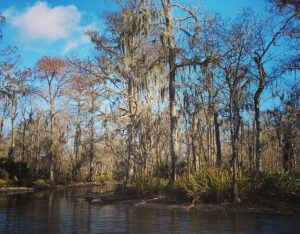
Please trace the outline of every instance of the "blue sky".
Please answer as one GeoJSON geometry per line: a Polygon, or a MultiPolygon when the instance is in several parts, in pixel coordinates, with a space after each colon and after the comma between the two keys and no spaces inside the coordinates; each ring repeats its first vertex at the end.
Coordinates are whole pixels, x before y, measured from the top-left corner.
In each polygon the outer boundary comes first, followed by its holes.
{"type": "MultiPolygon", "coordinates": [[[[109,10],[113,7],[112,0],[53,0],[41,1],[31,0],[27,1],[21,0],[0,0],[0,11],[7,19],[7,23],[2,29],[4,34],[4,38],[0,45],[0,48],[9,45],[18,47],[22,60],[22,66],[33,66],[39,58],[45,55],[54,56],[63,56],[71,53],[75,53],[83,55],[88,55],[92,48],[90,43],[84,32],[89,29],[102,29],[100,17],[105,10],[109,10]]],[[[211,12],[219,12],[224,16],[228,17],[233,16],[239,12],[242,8],[247,7],[253,8],[255,11],[262,12],[266,5],[266,0],[202,0],[202,7],[211,12]]],[[[194,0],[186,0],[191,4],[195,3],[199,5],[200,1],[194,0]]]]}

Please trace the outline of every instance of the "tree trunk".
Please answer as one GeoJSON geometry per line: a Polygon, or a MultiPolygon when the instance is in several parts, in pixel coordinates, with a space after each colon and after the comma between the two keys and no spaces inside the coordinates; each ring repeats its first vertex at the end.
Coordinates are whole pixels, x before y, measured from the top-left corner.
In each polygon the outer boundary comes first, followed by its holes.
{"type": "Polygon", "coordinates": [[[261,138],[261,131],[262,133],[260,118],[260,98],[265,86],[266,76],[263,66],[259,58],[258,57],[255,61],[257,65],[259,72],[259,83],[258,88],[255,93],[254,98],[255,119],[256,133],[255,151],[256,155],[256,173],[257,173],[261,172],[262,168],[261,161],[262,154],[261,156],[262,151],[261,138]]]}
{"type": "Polygon", "coordinates": [[[3,133],[4,123],[4,117],[5,116],[1,117],[0,122],[0,139],[4,138],[3,137],[3,133]]]}
{"type": "MultiPolygon", "coordinates": [[[[54,174],[54,154],[54,134],[53,130],[54,126],[54,98],[50,95],[50,131],[50,146],[48,150],[49,150],[49,158],[50,162],[49,173],[49,178],[51,183],[53,184],[55,183],[54,174]]],[[[51,94],[51,91],[49,93],[51,94]]]]}
{"type": "MultiPolygon", "coordinates": [[[[233,193],[234,203],[240,203],[240,201],[238,189],[238,180],[237,176],[238,170],[238,147],[237,145],[239,132],[240,122],[240,117],[238,105],[236,100],[232,100],[230,105],[231,107],[230,120],[231,118],[231,137],[232,143],[231,141],[232,153],[232,175],[233,181],[232,179],[233,185],[233,193]]],[[[238,97],[233,97],[234,99],[238,97]]]]}
{"type": "Polygon", "coordinates": [[[127,168],[127,174],[126,183],[131,181],[133,177],[134,173],[134,167],[133,163],[134,155],[133,145],[134,137],[133,128],[134,122],[133,103],[133,88],[132,79],[130,76],[128,83],[128,107],[130,122],[128,126],[128,149],[127,168]]]}
{"type": "MultiPolygon", "coordinates": [[[[25,143],[26,127],[26,120],[24,119],[23,127],[22,132],[22,149],[21,160],[19,161],[25,161],[25,153],[26,148],[25,143]]],[[[28,160],[26,160],[27,164],[28,162],[28,160]]],[[[28,155],[28,151],[27,154],[28,155]]],[[[28,158],[28,156],[26,157],[28,158]]]]}
{"type": "Polygon", "coordinates": [[[177,180],[177,170],[178,148],[178,143],[177,139],[178,129],[178,120],[176,108],[176,68],[177,70],[176,63],[176,51],[174,35],[173,30],[174,29],[172,11],[172,6],[170,0],[161,0],[164,12],[166,30],[166,39],[167,43],[166,47],[168,55],[169,75],[169,107],[170,129],[170,145],[171,167],[171,175],[170,182],[173,183],[177,180]]]}
{"type": "Polygon", "coordinates": [[[237,136],[235,136],[233,137],[232,148],[232,159],[233,177],[233,187],[234,203],[239,203],[240,201],[238,189],[238,180],[237,176],[238,168],[238,160],[237,143],[237,136]]]}
{"type": "Polygon", "coordinates": [[[176,76],[174,68],[171,68],[171,70],[169,80],[169,105],[170,125],[170,145],[171,165],[172,165],[171,172],[171,182],[175,182],[177,178],[177,168],[178,148],[177,136],[178,128],[178,122],[176,110],[176,89],[175,84],[176,86],[175,76],[176,76]]]}
{"type": "Polygon", "coordinates": [[[256,173],[262,172],[261,171],[261,132],[260,117],[259,102],[258,98],[255,98],[254,104],[255,112],[256,133],[255,136],[256,136],[255,147],[256,157],[255,155],[256,163],[256,173]]]}
{"type": "Polygon", "coordinates": [[[51,157],[50,168],[50,173],[49,177],[51,184],[54,184],[55,183],[54,174],[54,166],[53,157],[51,157]]]}
{"type": "Polygon", "coordinates": [[[17,106],[16,93],[17,92],[13,91],[11,103],[11,143],[8,154],[8,158],[11,160],[14,160],[15,148],[15,122],[17,114],[17,106]]]}
{"type": "Polygon", "coordinates": [[[77,100],[77,112],[76,129],[74,143],[74,152],[75,156],[74,163],[72,171],[72,180],[78,181],[78,176],[82,162],[81,164],[79,157],[81,141],[81,120],[80,122],[81,109],[80,100],[77,100]]]}
{"type": "Polygon", "coordinates": [[[293,163],[292,164],[293,154],[294,150],[293,149],[292,136],[291,138],[292,127],[290,123],[289,124],[288,122],[287,127],[284,131],[283,136],[283,167],[284,171],[291,171],[293,163]]]}
{"type": "Polygon", "coordinates": [[[92,109],[92,114],[90,122],[90,140],[89,157],[89,171],[88,182],[93,182],[94,178],[94,167],[95,145],[95,138],[94,121],[94,117],[95,101],[95,97],[91,97],[92,99],[91,107],[92,109]]]}
{"type": "Polygon", "coordinates": [[[195,134],[196,122],[195,124],[196,120],[195,114],[196,115],[194,112],[192,119],[191,136],[192,140],[191,138],[192,151],[193,161],[192,159],[193,163],[193,170],[196,171],[197,169],[197,160],[196,149],[195,134]]]}
{"type": "Polygon", "coordinates": [[[215,133],[216,149],[216,163],[217,167],[221,167],[221,166],[222,160],[221,162],[222,156],[221,148],[220,131],[220,125],[218,121],[218,113],[219,112],[215,111],[214,116],[215,133]]]}

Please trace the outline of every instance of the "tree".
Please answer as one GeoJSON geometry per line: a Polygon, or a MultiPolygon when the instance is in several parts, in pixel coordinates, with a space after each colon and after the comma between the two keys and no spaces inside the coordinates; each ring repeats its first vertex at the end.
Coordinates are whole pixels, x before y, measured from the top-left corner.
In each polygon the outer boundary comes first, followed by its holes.
{"type": "Polygon", "coordinates": [[[80,171],[84,164],[86,160],[84,149],[83,138],[83,120],[86,115],[85,110],[85,100],[87,89],[92,84],[86,76],[84,76],[78,72],[78,74],[75,74],[70,77],[70,81],[67,88],[65,89],[64,94],[71,102],[71,110],[75,109],[74,111],[73,118],[75,121],[74,126],[75,124],[75,129],[73,147],[73,155],[74,157],[71,162],[71,179],[74,181],[80,181],[80,171]],[[74,102],[74,107],[73,105],[74,102]]]}
{"type": "Polygon", "coordinates": [[[168,74],[169,92],[170,139],[170,152],[172,164],[171,169],[171,176],[170,180],[173,184],[177,178],[177,165],[179,146],[178,138],[179,132],[178,128],[179,114],[176,109],[178,105],[177,101],[176,80],[177,73],[182,69],[186,67],[192,67],[201,66],[218,61],[218,55],[212,55],[211,57],[203,58],[201,59],[198,55],[189,59],[189,51],[185,51],[185,46],[192,46],[194,40],[197,40],[199,25],[198,18],[195,12],[187,7],[179,4],[172,4],[170,0],[161,0],[161,2],[163,13],[162,19],[163,25],[160,36],[165,53],[165,59],[169,70],[168,74]],[[184,14],[188,16],[185,17],[179,21],[184,22],[184,24],[180,25],[173,14],[176,7],[184,14]],[[185,37],[183,36],[188,35],[186,40],[179,40],[180,36],[185,37]],[[192,42],[188,45],[184,45],[184,41],[192,42]],[[188,28],[184,28],[185,24],[190,26],[188,28]],[[184,35],[179,34],[183,31],[184,35]]]}
{"type": "MultiPolygon", "coordinates": [[[[256,77],[258,79],[254,96],[255,125],[256,129],[255,155],[256,161],[256,172],[261,172],[262,168],[261,161],[262,153],[261,132],[262,132],[260,116],[260,108],[261,96],[263,93],[267,84],[270,82],[267,75],[266,70],[266,63],[268,62],[268,58],[272,52],[273,46],[278,44],[280,40],[284,35],[291,22],[295,16],[293,15],[278,24],[281,26],[269,26],[267,22],[259,24],[259,22],[255,23],[254,21],[252,24],[255,24],[259,27],[257,31],[257,37],[258,35],[257,43],[255,49],[253,53],[253,59],[255,63],[258,75],[256,77]],[[274,28],[278,28],[278,29],[274,31],[274,28]],[[270,32],[266,30],[270,28],[270,32]]],[[[270,61],[274,62],[274,58],[270,61]]],[[[267,21],[272,22],[272,19],[267,21]]]]}
{"type": "Polygon", "coordinates": [[[300,14],[300,2],[297,0],[270,0],[281,10],[285,8],[289,8],[293,11],[298,15],[300,14]]]}
{"type": "Polygon", "coordinates": [[[43,83],[45,82],[46,88],[45,90],[38,89],[34,92],[42,98],[48,104],[49,110],[49,137],[46,150],[46,154],[49,161],[49,178],[52,184],[55,180],[54,175],[55,168],[55,164],[59,155],[57,154],[56,150],[59,146],[57,141],[59,140],[62,133],[59,133],[58,124],[57,125],[58,119],[56,118],[57,112],[57,99],[62,95],[62,91],[65,87],[69,79],[69,74],[67,62],[62,59],[58,58],[42,57],[38,62],[36,68],[36,75],[39,80],[43,83]],[[59,134],[60,136],[54,135],[59,134]]]}
{"type": "Polygon", "coordinates": [[[244,15],[237,18],[228,24],[229,26],[220,34],[222,42],[223,52],[224,55],[219,65],[223,71],[228,93],[226,97],[228,100],[228,113],[230,129],[232,175],[233,189],[233,196],[235,204],[240,202],[238,190],[238,180],[237,176],[238,168],[238,158],[239,150],[238,143],[242,120],[241,111],[245,108],[246,102],[246,92],[251,80],[249,74],[250,65],[249,56],[250,49],[252,48],[254,41],[254,34],[252,34],[252,25],[247,23],[247,14],[244,15]]]}
{"type": "MultiPolygon", "coordinates": [[[[139,109],[140,99],[147,98],[143,92],[147,92],[149,80],[150,76],[155,79],[155,71],[160,60],[160,56],[156,57],[159,52],[159,48],[156,44],[152,42],[151,36],[153,32],[151,24],[151,18],[155,16],[150,7],[143,1],[126,1],[118,13],[114,13],[106,14],[109,34],[101,35],[94,31],[87,32],[92,41],[97,47],[99,54],[97,59],[99,63],[97,65],[99,68],[98,79],[110,84],[113,87],[109,90],[115,100],[123,100],[113,102],[114,104],[120,102],[119,111],[114,113],[120,118],[122,117],[126,119],[123,126],[118,127],[118,131],[125,126],[126,132],[127,152],[126,165],[126,181],[131,181],[136,169],[137,154],[136,143],[141,113],[139,109]]],[[[109,120],[114,120],[115,116],[111,115],[109,120]]],[[[114,123],[120,126],[120,120],[119,123],[114,123]]]]}
{"type": "MultiPolygon", "coordinates": [[[[1,80],[0,93],[3,105],[2,108],[3,114],[1,117],[0,125],[1,127],[1,138],[3,135],[4,121],[10,114],[11,126],[11,139],[10,148],[8,153],[8,157],[13,160],[15,140],[15,122],[17,114],[17,110],[18,96],[22,92],[23,80],[22,82],[23,77],[21,74],[22,72],[17,69],[18,56],[16,55],[17,49],[9,46],[0,50],[0,76],[1,80]]],[[[0,27],[6,22],[5,17],[0,14],[0,27]]],[[[3,37],[1,28],[0,29],[0,41],[3,37]]]]}

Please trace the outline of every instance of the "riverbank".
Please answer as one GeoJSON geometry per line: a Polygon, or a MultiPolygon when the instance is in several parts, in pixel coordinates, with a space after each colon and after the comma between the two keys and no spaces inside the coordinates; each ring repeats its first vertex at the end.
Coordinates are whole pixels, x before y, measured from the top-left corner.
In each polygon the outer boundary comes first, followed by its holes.
{"type": "Polygon", "coordinates": [[[35,191],[35,189],[34,188],[24,187],[0,187],[0,195],[10,195],[17,194],[30,193],[35,191]]]}
{"type": "Polygon", "coordinates": [[[43,190],[58,189],[78,188],[85,187],[102,186],[106,186],[106,184],[102,182],[94,182],[90,183],[74,183],[67,185],[60,185],[40,184],[33,184],[32,186],[28,187],[21,187],[8,185],[0,187],[0,195],[11,195],[18,194],[31,193],[37,191],[43,190]]]}
{"type": "Polygon", "coordinates": [[[157,208],[172,209],[181,209],[189,211],[194,210],[205,212],[217,212],[215,211],[226,212],[249,213],[277,215],[300,215],[300,204],[298,203],[277,202],[265,200],[261,199],[255,202],[244,201],[239,204],[235,204],[227,202],[219,203],[197,203],[195,204],[191,202],[179,202],[174,200],[172,196],[165,195],[161,195],[150,198],[140,198],[136,195],[130,195],[119,194],[113,191],[102,193],[103,194],[91,193],[87,194],[81,197],[87,200],[90,204],[99,205],[116,205],[137,206],[157,208]]]}

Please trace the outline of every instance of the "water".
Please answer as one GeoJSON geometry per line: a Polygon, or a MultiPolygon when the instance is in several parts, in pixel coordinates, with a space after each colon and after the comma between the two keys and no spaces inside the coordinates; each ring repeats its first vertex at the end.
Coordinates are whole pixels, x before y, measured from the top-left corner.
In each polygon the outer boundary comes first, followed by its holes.
{"type": "Polygon", "coordinates": [[[77,197],[89,191],[99,191],[103,188],[95,187],[97,188],[89,188],[71,189],[56,191],[43,191],[30,194],[4,196],[0,197],[0,233],[41,234],[51,233],[55,234],[60,233],[154,233],[263,233],[300,233],[300,217],[246,214],[242,214],[208,211],[210,212],[192,211],[187,211],[179,209],[173,209],[164,207],[160,208],[111,205],[91,205],[84,200],[77,197]]]}

